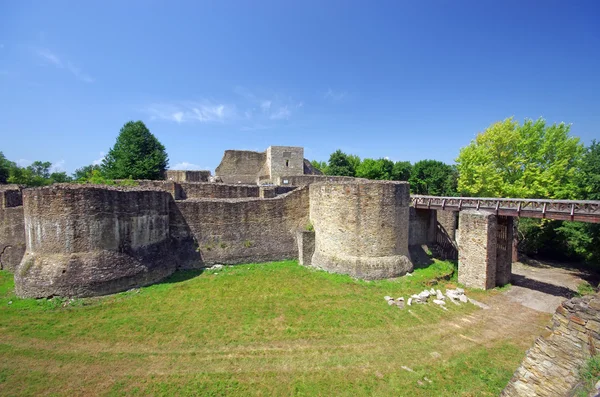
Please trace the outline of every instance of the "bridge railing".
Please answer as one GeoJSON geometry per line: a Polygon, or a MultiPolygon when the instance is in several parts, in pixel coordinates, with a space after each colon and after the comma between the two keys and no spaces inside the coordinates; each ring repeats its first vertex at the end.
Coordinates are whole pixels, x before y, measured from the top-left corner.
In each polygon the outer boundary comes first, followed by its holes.
{"type": "Polygon", "coordinates": [[[411,195],[411,206],[420,209],[429,209],[458,211],[470,209],[492,211],[498,215],[522,217],[527,217],[600,223],[600,201],[592,201],[527,199],[488,198],[466,197],[447,197],[416,195],[411,195]]]}

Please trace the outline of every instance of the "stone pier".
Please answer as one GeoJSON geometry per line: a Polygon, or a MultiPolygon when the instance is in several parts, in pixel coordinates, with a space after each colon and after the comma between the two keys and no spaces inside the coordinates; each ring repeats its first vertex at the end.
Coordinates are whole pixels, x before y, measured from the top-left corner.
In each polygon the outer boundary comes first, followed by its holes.
{"type": "Polygon", "coordinates": [[[510,281],[512,266],[512,218],[508,217],[496,216],[493,212],[469,210],[460,212],[459,219],[459,234],[458,238],[459,258],[458,281],[468,287],[474,288],[487,289],[506,284],[510,281]]]}

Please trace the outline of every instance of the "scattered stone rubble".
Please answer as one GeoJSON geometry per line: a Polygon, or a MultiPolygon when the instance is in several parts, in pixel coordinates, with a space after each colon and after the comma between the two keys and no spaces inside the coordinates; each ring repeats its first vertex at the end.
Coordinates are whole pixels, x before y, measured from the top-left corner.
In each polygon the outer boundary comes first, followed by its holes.
{"type": "Polygon", "coordinates": [[[472,299],[466,297],[464,289],[460,288],[452,289],[446,289],[445,294],[442,293],[441,290],[432,288],[429,290],[425,290],[417,294],[410,296],[406,302],[403,296],[396,299],[390,296],[385,296],[384,298],[390,306],[395,305],[401,309],[403,309],[406,305],[411,306],[414,304],[426,304],[431,297],[433,303],[439,305],[442,309],[447,310],[445,307],[447,301],[449,301],[456,305],[460,305],[462,303],[466,303],[472,299]]]}

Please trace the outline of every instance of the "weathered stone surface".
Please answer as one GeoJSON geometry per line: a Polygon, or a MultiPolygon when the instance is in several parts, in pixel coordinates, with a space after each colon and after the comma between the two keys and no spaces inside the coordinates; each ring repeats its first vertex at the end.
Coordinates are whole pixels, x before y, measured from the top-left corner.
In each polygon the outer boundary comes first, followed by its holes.
{"type": "Polygon", "coordinates": [[[15,292],[20,297],[85,296],[108,294],[155,282],[173,273],[177,263],[169,246],[169,204],[172,199],[168,192],[148,190],[69,185],[54,185],[46,188],[27,189],[23,191],[23,202],[27,250],[20,264],[15,271],[15,292]]]}
{"type": "Polygon", "coordinates": [[[408,246],[409,196],[409,184],[401,182],[373,181],[367,183],[359,182],[316,184],[310,184],[310,217],[316,233],[315,250],[312,261],[312,265],[335,273],[347,274],[362,279],[377,279],[401,276],[412,270],[413,266],[409,258],[408,246]]]}
{"type": "Polygon", "coordinates": [[[25,252],[25,234],[21,188],[16,185],[0,185],[0,269],[4,270],[13,271],[19,264],[25,252]]]}
{"type": "MultiPolygon", "coordinates": [[[[552,326],[548,334],[537,339],[532,347],[527,351],[526,356],[520,366],[515,372],[511,380],[500,396],[506,397],[521,396],[566,396],[571,395],[579,380],[578,371],[594,350],[594,346],[600,345],[600,339],[597,333],[592,332],[588,326],[595,327],[594,320],[583,320],[582,313],[590,314],[590,301],[597,299],[599,295],[573,299],[565,302],[556,310],[552,320],[552,326]],[[567,323],[569,328],[564,328],[567,323]]],[[[600,310],[596,310],[594,318],[600,318],[600,310]]]]}
{"type": "Polygon", "coordinates": [[[211,177],[211,172],[208,170],[167,170],[165,174],[167,180],[178,182],[209,182],[209,178],[211,177]]]}
{"type": "Polygon", "coordinates": [[[497,227],[496,216],[489,212],[469,210],[460,212],[460,232],[458,244],[459,246],[459,260],[458,279],[460,283],[472,288],[489,289],[496,286],[496,243],[497,227]]]}
{"type": "Polygon", "coordinates": [[[312,262],[312,257],[314,253],[315,245],[315,235],[314,231],[298,231],[297,236],[299,259],[298,261],[300,265],[305,266],[311,266],[312,262]]]}
{"type": "Polygon", "coordinates": [[[179,200],[175,202],[179,217],[171,222],[172,236],[183,245],[193,241],[201,257],[198,261],[189,261],[183,268],[198,268],[217,263],[228,264],[249,263],[298,258],[297,231],[305,228],[309,221],[309,193],[307,186],[270,199],[251,198],[241,199],[195,199],[179,200]]]}

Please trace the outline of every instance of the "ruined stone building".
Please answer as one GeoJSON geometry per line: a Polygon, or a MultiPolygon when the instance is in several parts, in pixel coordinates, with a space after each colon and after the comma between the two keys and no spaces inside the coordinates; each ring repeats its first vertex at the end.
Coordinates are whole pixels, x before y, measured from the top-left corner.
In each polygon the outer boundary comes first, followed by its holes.
{"type": "Polygon", "coordinates": [[[215,175],[221,179],[225,183],[258,184],[288,184],[283,177],[292,176],[315,175],[321,175],[321,172],[313,168],[308,160],[304,158],[304,150],[302,147],[280,146],[270,146],[266,151],[260,152],[241,150],[226,150],[220,164],[215,171],[215,175]]]}

